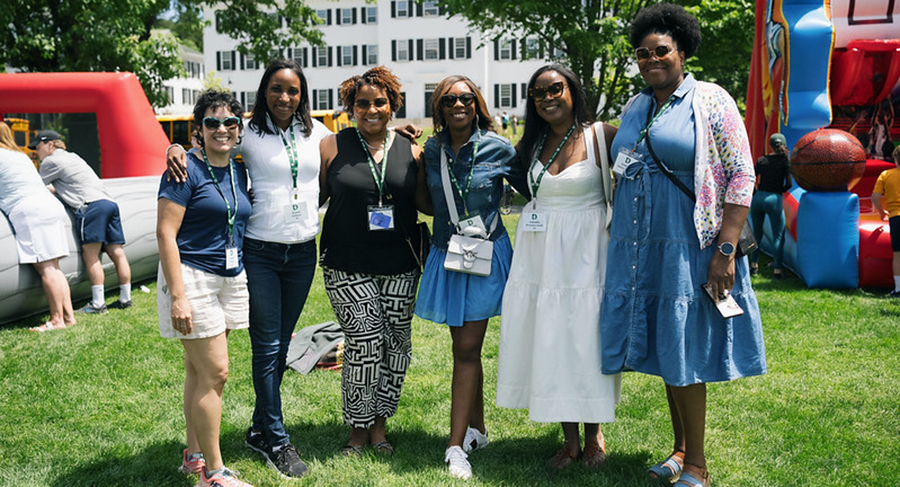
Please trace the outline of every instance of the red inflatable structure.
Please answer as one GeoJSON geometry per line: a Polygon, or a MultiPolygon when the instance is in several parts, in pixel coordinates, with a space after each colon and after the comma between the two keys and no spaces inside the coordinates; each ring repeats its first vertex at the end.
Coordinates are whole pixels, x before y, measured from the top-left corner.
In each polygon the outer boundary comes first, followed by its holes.
{"type": "Polygon", "coordinates": [[[159,175],[165,170],[164,152],[169,143],[159,124],[136,76],[131,73],[28,73],[0,74],[0,113],[96,113],[101,154],[101,177],[108,178],[159,175]]]}

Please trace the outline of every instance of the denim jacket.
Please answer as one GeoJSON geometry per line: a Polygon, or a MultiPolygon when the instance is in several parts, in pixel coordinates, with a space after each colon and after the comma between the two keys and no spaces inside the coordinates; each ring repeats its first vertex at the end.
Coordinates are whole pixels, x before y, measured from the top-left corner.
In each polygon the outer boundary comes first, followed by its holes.
{"type": "MultiPolygon", "coordinates": [[[[441,149],[447,153],[447,161],[461,187],[465,187],[472,163],[472,153],[477,138],[481,138],[476,158],[475,167],[467,195],[465,208],[455,187],[451,188],[459,217],[466,215],[466,208],[470,214],[478,211],[488,229],[499,216],[500,201],[503,191],[503,179],[505,178],[520,192],[527,194],[526,172],[523,166],[516,161],[516,153],[508,140],[492,132],[482,130],[474,133],[466,143],[460,148],[458,157],[455,157],[449,145],[449,132],[441,133],[427,141],[424,149],[427,185],[434,205],[434,214],[432,244],[441,249],[446,251],[449,238],[455,231],[451,223],[441,176],[441,149]]],[[[489,238],[494,242],[507,233],[501,219],[489,238]]]]}

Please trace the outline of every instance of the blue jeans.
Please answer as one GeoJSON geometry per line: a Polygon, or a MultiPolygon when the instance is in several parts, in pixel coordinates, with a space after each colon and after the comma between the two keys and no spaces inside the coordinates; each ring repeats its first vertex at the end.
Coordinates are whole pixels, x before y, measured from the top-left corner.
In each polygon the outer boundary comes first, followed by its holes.
{"type": "MultiPolygon", "coordinates": [[[[754,236],[759,243],[762,239],[764,230],[764,218],[769,217],[773,241],[773,268],[778,270],[782,268],[785,225],[785,218],[783,210],[783,194],[758,191],[753,196],[750,212],[754,236]]],[[[760,251],[757,250],[751,253],[751,262],[755,264],[758,260],[760,251]]]]}
{"type": "Polygon", "coordinates": [[[252,421],[253,429],[264,432],[267,443],[273,448],[290,442],[284,427],[280,390],[281,383],[286,367],[286,358],[292,334],[308,295],[315,272],[316,262],[316,246],[314,240],[302,243],[288,245],[245,238],[243,246],[243,261],[247,275],[250,298],[250,321],[249,332],[252,349],[252,375],[256,397],[256,401],[252,421]]]}

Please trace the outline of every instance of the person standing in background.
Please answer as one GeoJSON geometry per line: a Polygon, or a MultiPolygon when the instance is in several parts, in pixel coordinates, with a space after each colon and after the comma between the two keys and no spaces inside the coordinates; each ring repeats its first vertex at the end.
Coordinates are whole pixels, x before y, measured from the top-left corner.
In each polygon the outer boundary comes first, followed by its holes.
{"type": "MultiPolygon", "coordinates": [[[[882,172],[878,178],[872,193],[873,206],[881,219],[889,221],[891,240],[891,245],[893,253],[892,266],[892,271],[894,282],[894,288],[888,295],[893,298],[900,298],[900,168],[893,168],[882,172]]],[[[900,165],[900,145],[891,152],[895,164],[900,165]]]]}
{"type": "Polygon", "coordinates": [[[92,300],[78,312],[93,314],[106,313],[108,308],[105,302],[105,274],[101,261],[101,252],[105,250],[116,268],[120,290],[119,299],[108,307],[115,309],[126,309],[131,307],[131,270],[123,247],[125,240],[118,205],[112,199],[100,179],[86,161],[76,154],[66,150],[66,146],[57,132],[49,130],[39,132],[29,145],[41,159],[40,174],[44,184],[75,212],[77,232],[81,241],[82,256],[91,286],[92,300]]]}
{"type": "MultiPolygon", "coordinates": [[[[763,226],[765,218],[769,218],[773,239],[773,273],[775,279],[782,279],[783,242],[785,226],[785,218],[783,208],[783,193],[791,188],[792,184],[790,165],[790,153],[786,146],[786,139],[781,133],[774,133],[770,138],[770,145],[774,153],[760,158],[755,165],[755,171],[757,179],[757,187],[753,197],[750,212],[754,235],[757,242],[761,241],[763,234],[763,226]]],[[[750,271],[753,276],[758,273],[758,262],[760,251],[758,247],[750,256],[751,264],[750,271]]]]}

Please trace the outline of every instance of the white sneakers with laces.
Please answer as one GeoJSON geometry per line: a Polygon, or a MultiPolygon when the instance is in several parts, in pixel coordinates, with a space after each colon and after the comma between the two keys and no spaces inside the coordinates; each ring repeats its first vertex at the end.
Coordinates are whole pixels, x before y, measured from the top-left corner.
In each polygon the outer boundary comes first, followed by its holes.
{"type": "Polygon", "coordinates": [[[489,444],[489,440],[487,431],[483,434],[475,428],[469,427],[466,432],[463,443],[463,450],[468,453],[484,448],[489,444]]]}
{"type": "Polygon", "coordinates": [[[448,466],[450,474],[454,477],[464,480],[471,478],[472,474],[471,466],[467,459],[467,455],[460,446],[455,446],[455,445],[448,448],[445,452],[445,461],[448,466]]]}

